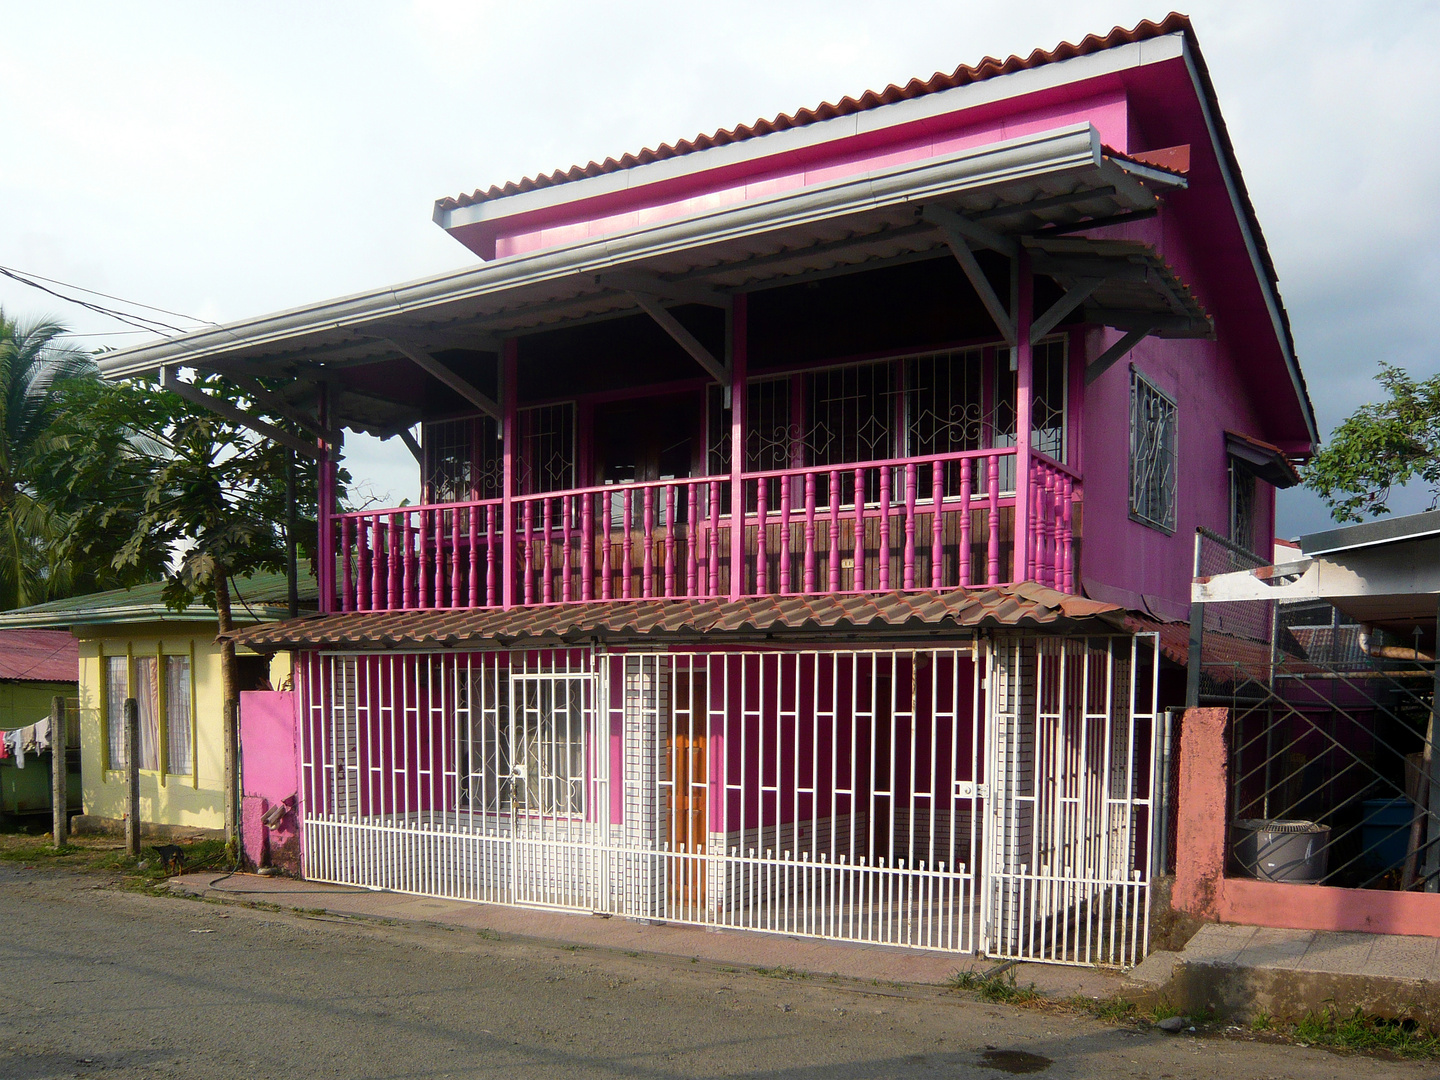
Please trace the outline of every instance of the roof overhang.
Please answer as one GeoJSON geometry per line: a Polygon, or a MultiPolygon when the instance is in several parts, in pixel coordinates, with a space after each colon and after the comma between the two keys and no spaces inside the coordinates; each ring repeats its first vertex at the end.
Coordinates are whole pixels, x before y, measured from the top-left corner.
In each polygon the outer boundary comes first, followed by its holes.
{"type": "Polygon", "coordinates": [[[1256,476],[1277,488],[1287,488],[1300,484],[1300,478],[1294,464],[1280,448],[1243,434],[1226,431],[1226,448],[1229,455],[1245,464],[1256,476]]]}
{"type": "MultiPolygon", "coordinates": [[[[1161,193],[1185,186],[1183,176],[1106,152],[1094,127],[1081,123],[714,210],[604,238],[497,260],[480,266],[113,352],[99,362],[108,378],[133,377],[184,366],[233,374],[274,376],[318,382],[354,366],[400,359],[395,341],[421,342],[430,349],[459,348],[494,351],[501,339],[636,310],[635,281],[642,277],[660,297],[671,291],[681,300],[703,289],[721,295],[767,288],[802,275],[853,270],[934,251],[946,242],[921,212],[932,206],[963,216],[994,237],[1048,240],[1056,234],[1155,211],[1161,193]]],[[[331,422],[383,434],[419,420],[412,407],[340,393],[331,422]]]]}

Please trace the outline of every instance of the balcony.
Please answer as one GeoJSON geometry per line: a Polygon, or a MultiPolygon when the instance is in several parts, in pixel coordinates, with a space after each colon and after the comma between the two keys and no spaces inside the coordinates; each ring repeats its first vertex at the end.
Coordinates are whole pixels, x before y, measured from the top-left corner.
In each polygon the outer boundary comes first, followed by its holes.
{"type": "Polygon", "coordinates": [[[1021,466],[1013,446],[859,463],[597,486],[500,498],[355,512],[336,516],[338,610],[348,611],[472,608],[669,597],[692,599],[936,590],[1032,581],[1069,593],[1075,589],[1080,528],[1081,481],[1073,470],[1035,450],[1021,466]],[[1018,486],[1028,512],[1016,516],[1018,486]],[[1019,468],[1025,468],[1027,484],[1016,485],[1019,468]]]}

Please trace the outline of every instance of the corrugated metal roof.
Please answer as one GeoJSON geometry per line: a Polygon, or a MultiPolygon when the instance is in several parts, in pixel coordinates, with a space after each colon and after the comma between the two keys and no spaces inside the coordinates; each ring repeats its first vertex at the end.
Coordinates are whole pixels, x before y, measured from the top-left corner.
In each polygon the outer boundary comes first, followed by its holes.
{"type": "Polygon", "coordinates": [[[1063,42],[1049,50],[1037,49],[1024,58],[1014,55],[1002,61],[988,56],[976,65],[962,65],[949,74],[937,72],[928,79],[912,79],[903,86],[892,84],[879,92],[868,90],[858,97],[847,96],[835,103],[825,102],[816,107],[736,126],[634,153],[530,177],[436,201],[437,210],[448,210],[660,161],[872,109],[1017,72],[1180,31],[1191,32],[1189,17],[1172,12],[1158,23],[1147,20],[1130,29],[1115,27],[1106,36],[1088,35],[1078,43],[1063,42]]]}
{"type": "MultiPolygon", "coordinates": [[[[133,587],[67,598],[0,613],[0,627],[50,627],[131,623],[145,621],[213,622],[216,617],[214,610],[199,603],[178,612],[168,607],[163,598],[164,582],[152,582],[133,587]]],[[[287,580],[284,574],[263,573],[232,580],[232,616],[238,621],[273,619],[283,612],[287,597],[287,580]]],[[[314,605],[318,598],[318,586],[309,563],[301,563],[299,579],[299,596],[302,604],[314,605]]]]}
{"type": "Polygon", "coordinates": [[[993,627],[1063,627],[1100,622],[1108,629],[1121,629],[1125,618],[1120,608],[1029,583],[989,588],[907,593],[748,597],[738,600],[617,600],[505,609],[462,609],[347,613],[298,619],[233,631],[229,636],[239,644],[262,650],[301,646],[373,648],[510,644],[527,641],[572,641],[597,637],[608,640],[783,633],[790,637],[810,631],[915,631],[993,627]]]}
{"type": "Polygon", "coordinates": [[[78,682],[78,641],[66,630],[12,629],[0,631],[0,680],[59,682],[78,682]]]}

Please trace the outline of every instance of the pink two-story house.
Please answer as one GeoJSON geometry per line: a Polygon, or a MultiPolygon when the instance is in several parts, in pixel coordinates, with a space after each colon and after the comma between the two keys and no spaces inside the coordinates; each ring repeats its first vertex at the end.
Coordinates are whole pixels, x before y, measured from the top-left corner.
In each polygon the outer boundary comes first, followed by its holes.
{"type": "Polygon", "coordinates": [[[256,409],[302,417],[317,442],[283,438],[322,458],[321,616],[244,632],[251,647],[297,651],[295,814],[306,876],[467,899],[1067,962],[1133,964],[1145,951],[1150,882],[1162,859],[1167,706],[1183,639],[1197,526],[1268,551],[1275,491],[1315,442],[1314,422],[1268,257],[1188,19],[1175,17],[683,142],[437,202],[434,219],[477,256],[468,269],[115,353],[102,364],[113,378],[154,372],[191,397],[181,367],[260,379],[256,409]],[[423,504],[345,513],[334,503],[333,472],[346,428],[404,440],[423,473],[423,504]]]}

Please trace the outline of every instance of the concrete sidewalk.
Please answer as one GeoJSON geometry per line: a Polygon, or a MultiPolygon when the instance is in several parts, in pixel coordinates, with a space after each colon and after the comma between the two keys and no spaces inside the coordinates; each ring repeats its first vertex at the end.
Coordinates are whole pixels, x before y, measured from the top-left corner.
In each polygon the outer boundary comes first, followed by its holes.
{"type": "MultiPolygon", "coordinates": [[[[248,903],[269,903],[304,911],[320,910],[333,915],[430,923],[454,928],[534,939],[546,943],[691,958],[748,968],[777,969],[885,983],[941,985],[958,971],[993,969],[996,962],[963,955],[898,947],[844,943],[749,931],[714,929],[676,924],[654,924],[624,919],[440,899],[249,874],[219,876],[212,872],[187,874],[171,879],[171,887],[189,894],[248,903]]],[[[1014,968],[1017,983],[1058,999],[1078,995],[1100,999],[1117,995],[1124,986],[1123,976],[1115,970],[1042,964],[1021,964],[1014,968]]]]}
{"type": "Polygon", "coordinates": [[[1280,929],[1247,926],[1208,924],[1202,927],[1180,952],[1155,952],[1129,974],[1129,980],[1183,1009],[1213,1008],[1227,1016],[1250,1019],[1261,1014],[1289,1020],[1330,1008],[1345,1015],[1357,1008],[1376,1015],[1413,1018],[1433,1025],[1440,1022],[1440,938],[1280,929]]]}

